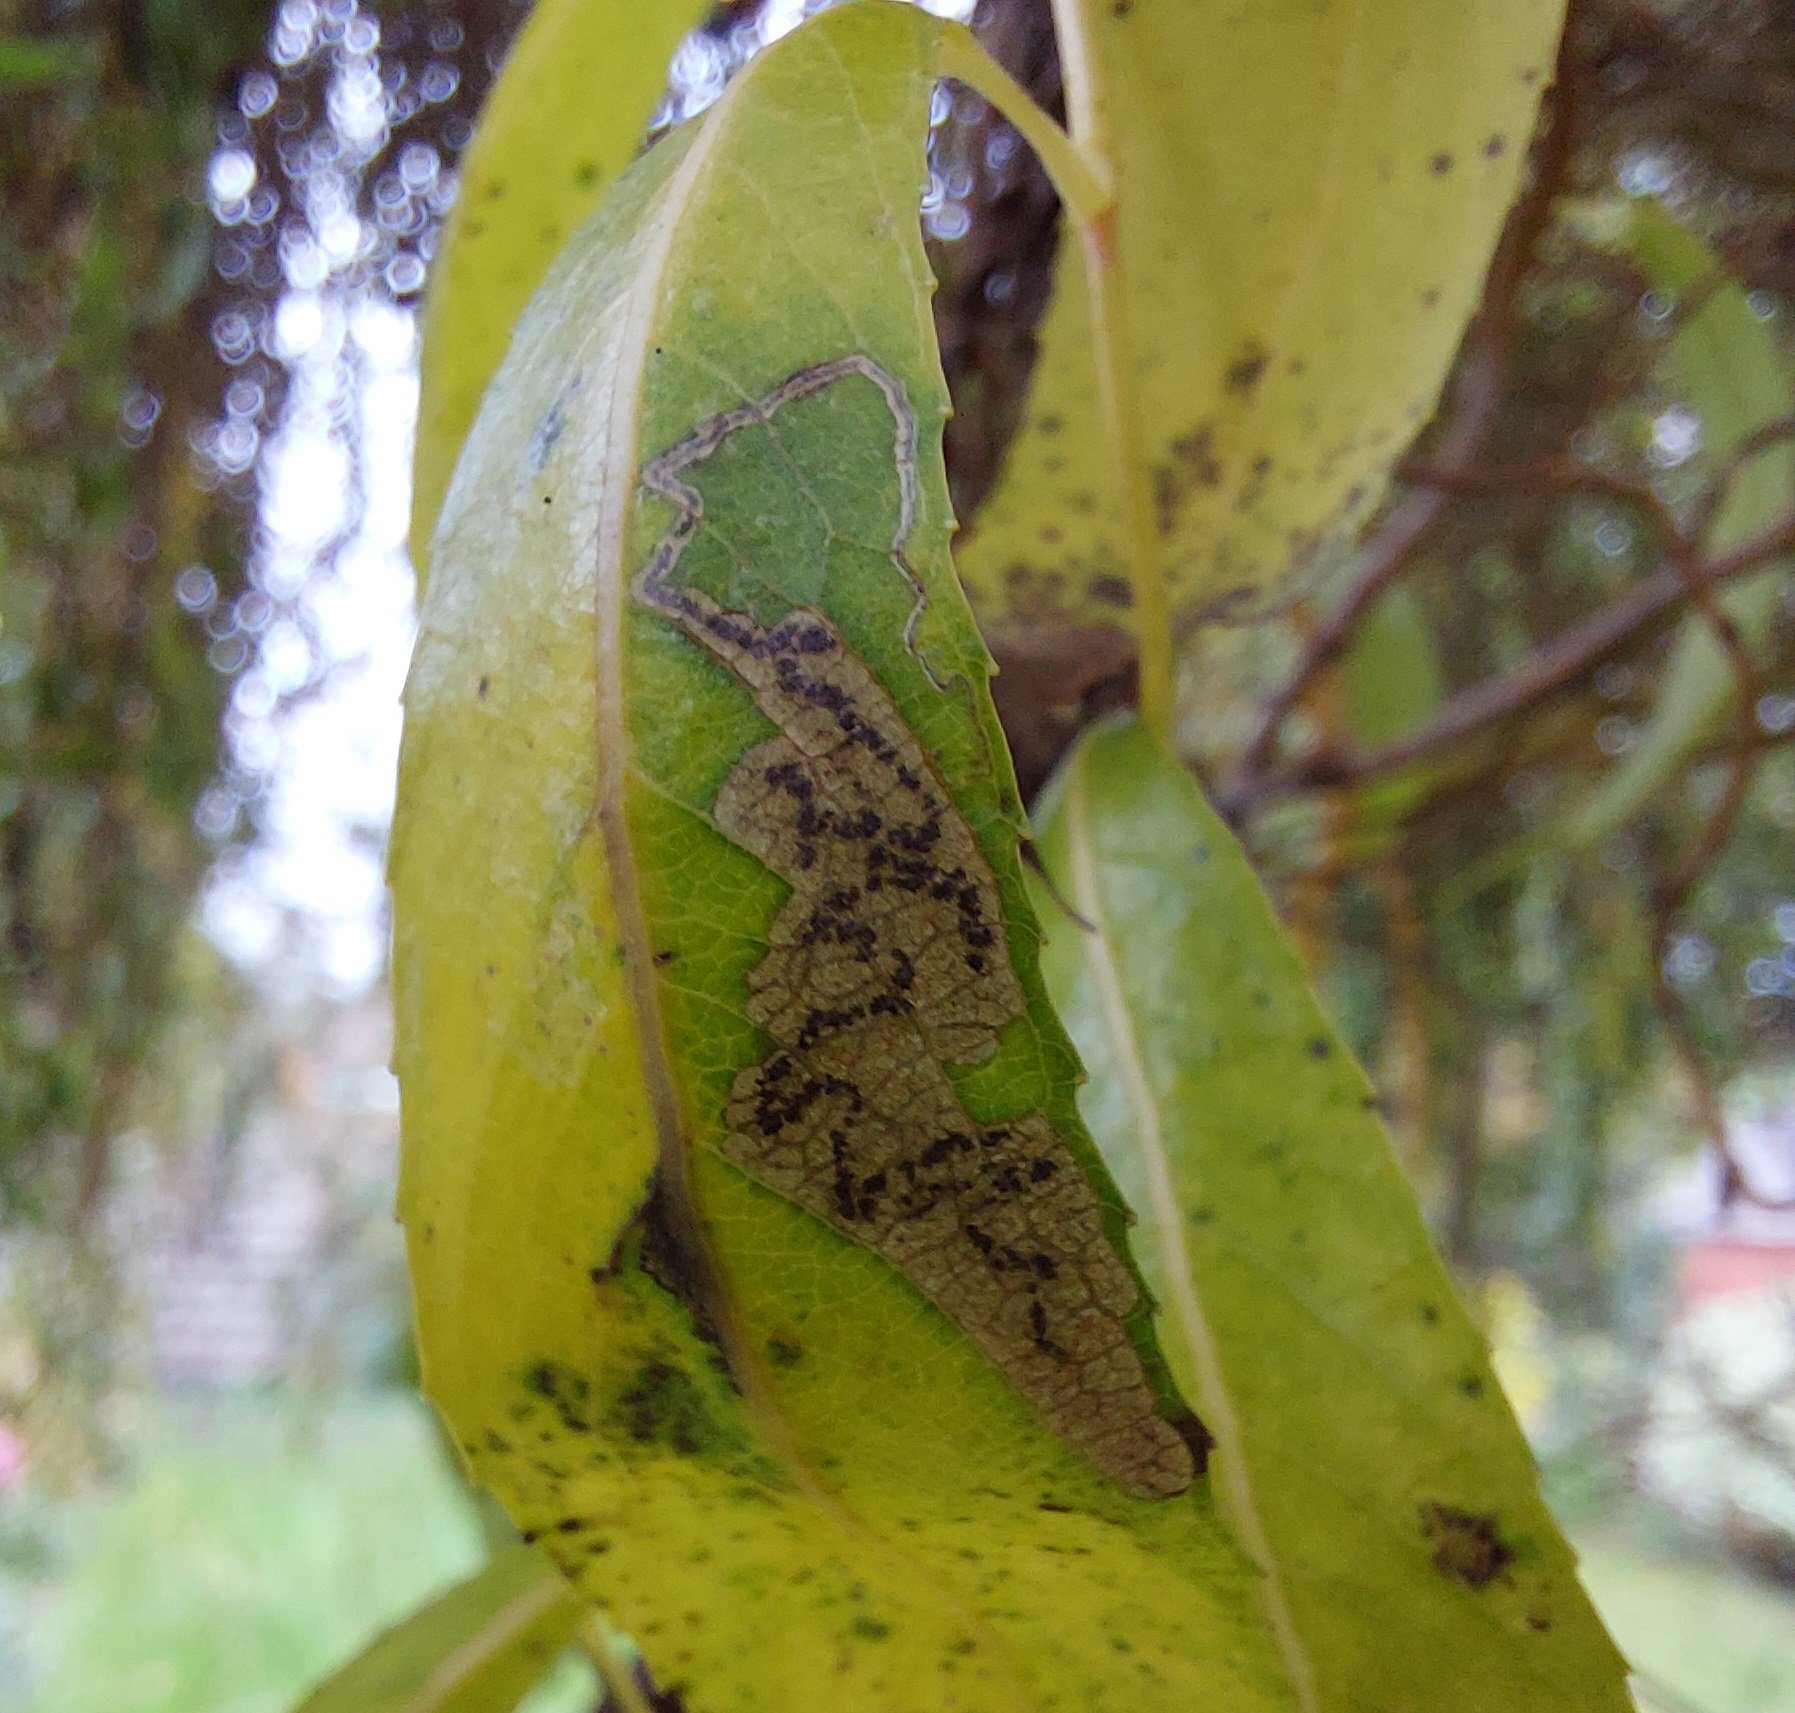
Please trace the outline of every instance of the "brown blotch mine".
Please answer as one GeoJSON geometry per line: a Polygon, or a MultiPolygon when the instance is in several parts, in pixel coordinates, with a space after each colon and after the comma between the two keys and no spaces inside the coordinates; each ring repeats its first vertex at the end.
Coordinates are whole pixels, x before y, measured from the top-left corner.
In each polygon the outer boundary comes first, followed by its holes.
{"type": "Polygon", "coordinates": [[[676,519],[636,583],[636,593],[730,669],[777,732],[746,752],[719,789],[710,811],[719,830],[785,880],[792,891],[767,928],[767,954],[748,974],[747,1016],[774,1044],[765,1059],[739,1072],[725,1106],[725,1154],[755,1178],[884,1258],[958,1324],[1044,1421],[1118,1485],[1140,1496],[1170,1497],[1191,1485],[1195,1459],[1178,1429],[1160,1415],[1154,1388],[1124,1322],[1139,1306],[1139,1289],[1106,1232],[1103,1206],[1075,1153],[1041,1113],[981,1122],[963,1106],[944,1068],[987,1060],[1025,1002],[1011,962],[997,881],[978,842],[892,698],[826,615],[799,609],[766,626],[668,578],[702,517],[702,499],[682,473],[709,458],[735,428],[768,420],[780,404],[857,374],[880,387],[898,425],[897,476],[904,489],[892,565],[923,596],[903,555],[914,505],[914,420],[895,380],[863,356],[801,372],[757,404],[709,421],[642,469],[643,485],[674,502],[676,519]]]}
{"type": "Polygon", "coordinates": [[[1438,1502],[1428,1502],[1419,1507],[1422,1533],[1432,1548],[1431,1562],[1439,1575],[1463,1583],[1474,1590],[1481,1590],[1499,1578],[1516,1556],[1510,1546],[1500,1537],[1493,1514],[1474,1513],[1438,1502]]]}

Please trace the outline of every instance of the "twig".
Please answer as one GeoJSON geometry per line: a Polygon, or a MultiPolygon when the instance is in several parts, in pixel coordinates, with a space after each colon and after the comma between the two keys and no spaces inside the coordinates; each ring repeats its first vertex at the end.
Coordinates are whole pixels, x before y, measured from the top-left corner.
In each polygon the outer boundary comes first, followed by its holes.
{"type": "Polygon", "coordinates": [[[1444,490],[1494,495],[1570,491],[1598,493],[1630,505],[1647,522],[1659,544],[1680,594],[1698,615],[1727,658],[1735,680],[1736,716],[1726,789],[1677,868],[1653,889],[1652,980],[1653,1001],[1691,1086],[1698,1118],[1724,1169],[1723,1200],[1743,1199],[1764,1206],[1790,1206],[1795,1200],[1772,1203],[1751,1188],[1729,1147],[1721,1104],[1688,1009],[1668,977],[1667,960],[1679,912],[1726,845],[1749,790],[1754,764],[1763,747],[1755,716],[1760,675],[1739,630],[1714,593],[1722,568],[1705,562],[1698,546],[1650,486],[1581,465],[1553,459],[1532,465],[1472,472],[1410,468],[1406,478],[1444,490]]]}
{"type": "Polygon", "coordinates": [[[1730,1148],[1724,1113],[1687,1006],[1668,978],[1667,956],[1680,911],[1727,844],[1748,793],[1759,750],[1757,720],[1758,670],[1737,625],[1717,600],[1710,572],[1697,551],[1678,552],[1670,558],[1689,600],[1731,665],[1736,697],[1735,734],[1725,789],[1677,868],[1653,890],[1652,984],[1654,1001],[1690,1083],[1701,1123],[1723,1167],[1722,1202],[1743,1199],[1762,1206],[1795,1207],[1795,1197],[1769,1202],[1751,1187],[1730,1148]]]}
{"type": "Polygon", "coordinates": [[[1463,495],[1529,498],[1545,493],[1583,493],[1599,495],[1630,507],[1641,516],[1673,569],[1681,565],[1700,577],[1700,549],[1696,537],[1684,529],[1656,491],[1647,483],[1563,457],[1501,467],[1461,470],[1410,460],[1398,467],[1402,479],[1421,486],[1463,495]]]}
{"type": "Polygon", "coordinates": [[[1795,414],[1764,423],[1735,447],[1720,465],[1710,491],[1702,500],[1698,534],[1703,532],[1728,499],[1735,484],[1745,469],[1764,453],[1795,439],[1795,414]]]}
{"type": "MultiPolygon", "coordinates": [[[[1726,788],[1677,868],[1654,888],[1651,981],[1654,1003],[1691,1087],[1698,1119],[1723,1167],[1723,1201],[1743,1199],[1762,1206],[1795,1207],[1795,1197],[1772,1202],[1751,1188],[1729,1146],[1722,1107],[1688,1008],[1669,978],[1667,964],[1679,912],[1726,846],[1748,793],[1756,760],[1764,747],[1755,716],[1760,673],[1736,625],[1714,594],[1719,568],[1704,562],[1699,546],[1650,486],[1584,466],[1554,460],[1504,470],[1466,471],[1406,468],[1405,478],[1440,490],[1498,495],[1572,491],[1597,493],[1630,505],[1650,526],[1681,593],[1724,653],[1733,673],[1736,709],[1726,788]]],[[[1768,425],[1739,449],[1708,507],[1715,510],[1745,461],[1795,431],[1795,420],[1768,425]]]]}
{"type": "MultiPolygon", "coordinates": [[[[1312,757],[1297,767],[1254,783],[1254,803],[1297,792],[1362,784],[1440,757],[1494,726],[1563,693],[1687,603],[1685,580],[1673,565],[1666,565],[1609,603],[1540,646],[1520,668],[1471,687],[1450,698],[1426,726],[1369,754],[1337,753],[1312,757]]],[[[1795,516],[1763,534],[1705,563],[1705,583],[1711,590],[1795,552],[1795,516]]]]}

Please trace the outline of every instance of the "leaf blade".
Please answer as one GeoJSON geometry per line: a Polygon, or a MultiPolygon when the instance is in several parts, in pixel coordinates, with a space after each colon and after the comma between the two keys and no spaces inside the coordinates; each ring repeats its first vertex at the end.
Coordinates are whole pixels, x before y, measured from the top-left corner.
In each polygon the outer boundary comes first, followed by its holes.
{"type": "Polygon", "coordinates": [[[461,164],[461,188],[445,227],[425,306],[410,540],[421,587],[427,575],[429,543],[463,442],[517,318],[568,236],[588,217],[640,144],[678,41],[705,13],[700,0],[544,0],[532,10],[484,104],[475,137],[461,164]],[[565,66],[604,69],[605,95],[595,100],[581,77],[556,74],[565,66]]]}
{"type": "MultiPolygon", "coordinates": [[[[1136,352],[1133,386],[1159,532],[1158,574],[1181,616],[1222,604],[1236,618],[1347,533],[1378,501],[1388,466],[1433,407],[1514,190],[1563,7],[1551,0],[1492,10],[1430,0],[1357,8],[1081,3],[1055,9],[1070,25],[1088,102],[1103,111],[1115,157],[1123,289],[1136,352]]],[[[1062,243],[1026,416],[995,489],[960,551],[961,569],[987,628],[1126,622],[1128,554],[1101,424],[1089,313],[1075,242],[1062,243]]]]}
{"type": "Polygon", "coordinates": [[[1290,1619],[1286,1657],[1294,1680],[1311,1675],[1314,1706],[1330,1709],[1441,1705],[1495,1709],[1626,1707],[1621,1665],[1576,1585],[1570,1554],[1536,1497],[1530,1458],[1386,1145],[1368,1086],[1323,1018],[1298,961],[1237,847],[1181,769],[1136,727],[1100,731],[1076,749],[1042,821],[1041,852],[1076,910],[1094,922],[1105,949],[1094,956],[1088,935],[1064,933],[1051,943],[1043,967],[1091,1075],[1086,1117],[1142,1220],[1135,1247],[1151,1286],[1181,1316],[1197,1315],[1209,1352],[1167,1338],[1173,1371],[1218,1432],[1219,1479],[1245,1537],[1270,1560],[1290,1619]],[[1404,1647],[1387,1646],[1388,1626],[1401,1626],[1404,1647]],[[1117,1077],[1117,1058],[1134,1058],[1134,1075],[1117,1077]]]}
{"type": "Polygon", "coordinates": [[[514,1546],[501,1551],[478,1572],[445,1592],[387,1631],[300,1702],[296,1713],[501,1713],[517,1705],[571,1641],[584,1607],[551,1564],[532,1547],[514,1546]]]}
{"type": "MultiPolygon", "coordinates": [[[[970,1339],[885,1260],[746,1175],[722,1148],[731,1081],[767,1051],[747,1019],[747,973],[765,954],[783,882],[713,824],[717,789],[766,727],[739,681],[628,588],[667,526],[666,506],[637,490],[638,465],[846,345],[902,379],[925,451],[924,620],[907,632],[913,602],[874,523],[830,531],[834,557],[768,552],[756,510],[805,505],[814,485],[878,497],[893,487],[891,418],[867,395],[809,421],[788,406],[773,421],[793,456],[755,451],[732,516],[745,547],[731,605],[821,600],[932,756],[994,866],[1020,962],[1034,936],[1016,865],[1016,793],[982,684],[988,661],[952,580],[938,426],[945,409],[916,218],[937,24],[911,9],[870,5],[825,12],[754,62],[713,110],[639,162],[542,290],[483,409],[443,516],[411,688],[393,888],[407,1171],[403,1199],[428,1387],[475,1472],[699,1707],[979,1705],[1002,1710],[1133,1706],[1144,1683],[1249,1709],[1286,1706],[1250,1600],[1250,1574],[1199,1491],[1167,1503],[1128,1498],[1043,1425],[970,1339]],[[649,1193],[691,1137],[689,1207],[649,1193]],[[706,1302],[685,1273],[694,1242],[728,1287],[706,1302]],[[498,857],[444,880],[442,853],[472,849],[498,857]]],[[[1072,1058],[1032,975],[1024,1025],[954,1086],[990,1112],[1049,1101],[1055,1127],[1076,1133],[1072,1058]]]]}

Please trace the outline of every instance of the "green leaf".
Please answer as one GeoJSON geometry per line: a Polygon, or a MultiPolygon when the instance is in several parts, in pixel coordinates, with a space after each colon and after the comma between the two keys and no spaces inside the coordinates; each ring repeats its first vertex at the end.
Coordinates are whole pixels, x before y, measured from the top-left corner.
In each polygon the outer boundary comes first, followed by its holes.
{"type": "Polygon", "coordinates": [[[1003,1713],[1213,1704],[1249,1712],[1293,1706],[1243,1558],[1217,1517],[1123,1249],[1124,1211],[1076,1118],[1074,1058],[1042,992],[1018,858],[1019,801],[986,689],[988,662],[952,571],[940,428],[947,412],[917,219],[930,100],[945,26],[915,9],[867,3],[827,11],[754,60],[710,112],[666,138],[625,175],[539,292],[483,405],[443,511],[410,686],[392,871],[406,1219],[425,1382],[474,1472],[697,1709],[979,1707],[1003,1713]],[[870,882],[876,845],[900,895],[889,909],[833,896],[850,859],[870,882]],[[883,960],[854,1020],[808,1017],[811,1007],[847,1009],[866,932],[883,960]],[[799,784],[821,785],[832,818],[806,823],[799,784]],[[817,1084],[781,1097],[782,1055],[817,1084]],[[857,1028],[853,1064],[818,1044],[857,1028]],[[920,1184],[905,1221],[877,1215],[920,1184]],[[812,754],[821,719],[849,735],[812,754]]]}
{"type": "Polygon", "coordinates": [[[502,1713],[516,1706],[542,1678],[572,1638],[584,1607],[555,1568],[536,1549],[517,1545],[499,1552],[481,1571],[459,1583],[386,1632],[302,1701],[296,1713],[502,1713]]]}
{"type": "Polygon", "coordinates": [[[1291,1673],[1313,1709],[1453,1708],[1456,1713],[1626,1709],[1623,1668],[1576,1582],[1571,1553],[1539,1500],[1530,1455],[1388,1146],[1369,1085],[1315,1002],[1302,966],[1238,846],[1181,767],[1136,725],[1094,732],[1069,757],[1041,821],[1041,855],[1088,933],[1061,919],[1043,958],[1049,989],[1089,1070],[1085,1117],[1139,1219],[1134,1248],[1163,1312],[1162,1342],[1176,1378],[1219,1437],[1211,1468],[1228,1516],[1266,1574],[1264,1592],[1291,1673]]]}
{"type": "MultiPolygon", "coordinates": [[[[1435,712],[1444,696],[1443,675],[1438,650],[1423,609],[1410,589],[1399,584],[1385,592],[1359,622],[1342,665],[1348,726],[1356,746],[1372,752],[1421,728],[1435,712]]],[[[1429,793],[1430,773],[1417,770],[1360,789],[1354,796],[1354,811],[1359,830],[1376,830],[1394,826],[1429,793]]]]}
{"type": "MultiPolygon", "coordinates": [[[[1711,284],[1713,289],[1670,339],[1669,359],[1702,425],[1703,456],[1718,470],[1758,431],[1788,415],[1792,376],[1781,345],[1706,244],[1678,225],[1659,204],[1642,199],[1632,205],[1633,251],[1654,289],[1672,298],[1711,284]]],[[[1716,733],[1737,701],[1733,666],[1703,619],[1692,614],[1679,632],[1651,717],[1624,758],[1607,775],[1572,821],[1567,834],[1574,844],[1592,844],[1610,836],[1663,794],[1690,756],[1716,733]]],[[[1795,445],[1785,441],[1756,456],[1740,470],[1706,534],[1705,547],[1713,554],[1738,546],[1788,515],[1795,492],[1795,445]]],[[[1759,650],[1775,619],[1788,568],[1780,563],[1750,577],[1720,597],[1749,649],[1759,650]]]]}
{"type": "Polygon", "coordinates": [[[466,434],[520,313],[572,232],[586,220],[637,149],[667,79],[670,57],[682,34],[702,20],[704,0],[538,0],[483,105],[477,133],[460,166],[461,189],[442,236],[425,310],[411,526],[412,555],[421,585],[428,571],[428,544],[466,434]]]}
{"type": "Polygon", "coordinates": [[[1343,663],[1349,725],[1355,744],[1372,751],[1403,737],[1424,724],[1436,712],[1443,695],[1442,671],[1435,643],[1424,613],[1411,590],[1399,585],[1382,594],[1358,625],[1343,663]]]}
{"type": "Polygon", "coordinates": [[[51,87],[72,82],[93,72],[96,61],[90,46],[86,43],[47,39],[0,32],[0,89],[26,90],[51,87]]]}
{"type": "MultiPolygon", "coordinates": [[[[1135,355],[1131,381],[1170,605],[1188,612],[1221,601],[1237,614],[1350,531],[1376,505],[1389,466],[1433,408],[1514,192],[1563,11],[1557,0],[1470,7],[1457,0],[1393,0],[1377,5],[1237,4],[1230,0],[1083,0],[1056,8],[1075,130],[1082,89],[1116,164],[1123,306],[1135,355]]],[[[998,486],[957,557],[986,628],[1116,619],[1129,579],[1118,490],[1105,433],[1078,245],[1063,243],[1027,414],[998,486]]]]}

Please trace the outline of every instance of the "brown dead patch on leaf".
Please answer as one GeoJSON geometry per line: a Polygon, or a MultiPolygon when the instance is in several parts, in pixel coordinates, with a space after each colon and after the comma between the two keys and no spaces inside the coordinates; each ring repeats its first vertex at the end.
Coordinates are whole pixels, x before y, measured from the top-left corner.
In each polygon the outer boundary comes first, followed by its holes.
{"type": "Polygon", "coordinates": [[[1516,1555],[1499,1534],[1494,1514],[1475,1513],[1438,1502],[1427,1502],[1420,1507],[1421,1530],[1432,1548],[1432,1564],[1439,1574],[1479,1591],[1501,1577],[1516,1555]]]}

